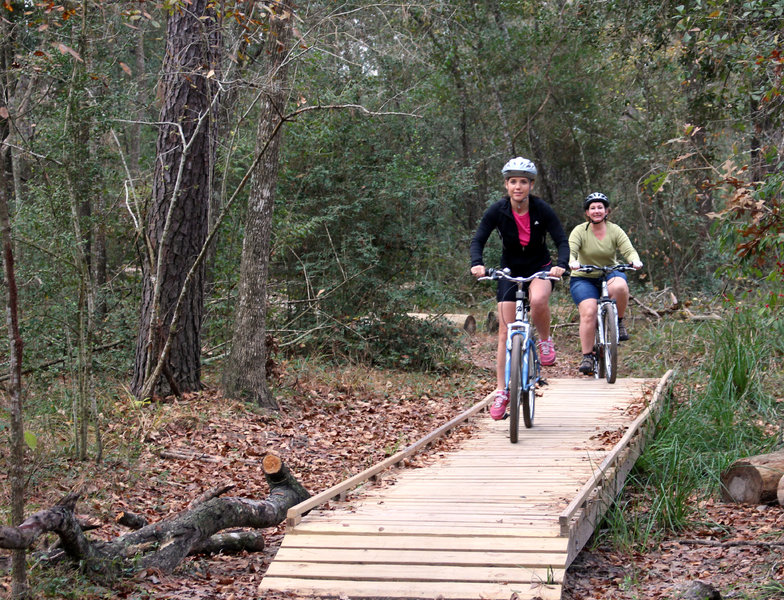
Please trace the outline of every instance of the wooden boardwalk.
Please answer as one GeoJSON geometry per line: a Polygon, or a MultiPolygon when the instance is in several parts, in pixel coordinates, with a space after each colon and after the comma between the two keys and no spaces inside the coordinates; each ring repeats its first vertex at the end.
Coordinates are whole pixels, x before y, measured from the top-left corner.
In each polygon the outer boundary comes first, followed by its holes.
{"type": "MultiPolygon", "coordinates": [[[[669,372],[661,380],[620,379],[613,385],[594,379],[551,379],[537,400],[534,428],[521,427],[519,443],[509,443],[507,421],[494,422],[484,413],[479,414],[475,435],[428,467],[388,470],[382,484],[363,486],[344,501],[330,503],[330,508],[316,508],[301,518],[300,513],[330,498],[317,498],[290,511],[286,535],[258,590],[262,596],[266,590],[286,591],[301,597],[378,598],[511,599],[559,599],[565,570],[589,538],[598,519],[615,496],[651,432],[670,376],[669,372]]],[[[475,414],[489,403],[490,396],[471,411],[475,414]]],[[[378,475],[372,468],[365,476],[378,475]]]]}

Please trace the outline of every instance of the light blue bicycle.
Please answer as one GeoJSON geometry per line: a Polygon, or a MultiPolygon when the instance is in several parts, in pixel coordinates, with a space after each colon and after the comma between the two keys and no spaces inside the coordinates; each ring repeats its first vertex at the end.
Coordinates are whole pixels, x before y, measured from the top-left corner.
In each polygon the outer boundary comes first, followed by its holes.
{"type": "Polygon", "coordinates": [[[505,279],[517,284],[515,319],[507,328],[505,379],[505,384],[509,394],[510,441],[517,444],[519,427],[519,416],[522,408],[523,420],[526,428],[532,428],[535,408],[536,389],[543,381],[541,374],[541,365],[537,350],[535,329],[529,319],[530,307],[526,283],[536,279],[557,280],[561,278],[550,277],[547,271],[538,272],[528,277],[512,277],[509,269],[486,269],[486,275],[478,280],[494,280],[505,279]]]}

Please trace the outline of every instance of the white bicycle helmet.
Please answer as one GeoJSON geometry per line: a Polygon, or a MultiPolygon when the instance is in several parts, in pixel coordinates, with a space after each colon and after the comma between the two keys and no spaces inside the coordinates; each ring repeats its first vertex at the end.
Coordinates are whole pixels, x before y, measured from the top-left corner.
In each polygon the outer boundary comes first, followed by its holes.
{"type": "Polygon", "coordinates": [[[531,161],[523,157],[515,157],[508,161],[503,167],[502,172],[505,178],[516,176],[522,176],[531,179],[535,179],[537,172],[535,164],[531,161]]]}
{"type": "Polygon", "coordinates": [[[608,198],[605,194],[599,192],[595,192],[588,195],[583,202],[583,210],[587,210],[592,203],[597,202],[602,202],[606,208],[609,208],[610,202],[608,198]]]}

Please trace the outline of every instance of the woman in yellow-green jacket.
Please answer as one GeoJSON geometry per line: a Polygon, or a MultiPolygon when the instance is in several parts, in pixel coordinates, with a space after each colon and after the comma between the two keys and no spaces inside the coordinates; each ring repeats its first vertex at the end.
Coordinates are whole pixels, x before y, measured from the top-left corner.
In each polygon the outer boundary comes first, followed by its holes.
{"type": "MultiPolygon", "coordinates": [[[[578,307],[580,319],[579,331],[583,357],[578,370],[587,376],[593,372],[593,361],[592,357],[598,301],[601,291],[601,273],[575,272],[582,265],[610,266],[619,263],[619,255],[636,269],[640,269],[643,265],[637,252],[625,232],[618,225],[608,222],[610,203],[605,194],[595,192],[586,197],[582,204],[588,222],[574,227],[569,237],[570,259],[569,265],[572,270],[570,284],[570,292],[575,303],[578,307]]],[[[614,271],[607,275],[609,296],[616,301],[619,320],[618,332],[619,340],[623,341],[629,338],[623,319],[629,298],[629,291],[625,274],[620,271],[614,271]]]]}

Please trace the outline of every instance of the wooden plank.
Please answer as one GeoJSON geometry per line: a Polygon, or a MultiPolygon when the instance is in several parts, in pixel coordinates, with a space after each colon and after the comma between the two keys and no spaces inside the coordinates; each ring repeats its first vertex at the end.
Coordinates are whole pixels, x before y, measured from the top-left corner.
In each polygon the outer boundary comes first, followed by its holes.
{"type": "Polygon", "coordinates": [[[374,515],[360,515],[356,519],[344,520],[320,521],[325,524],[340,525],[349,520],[354,528],[365,524],[369,528],[374,526],[381,527],[416,527],[423,522],[427,522],[432,529],[440,528],[446,530],[452,525],[455,530],[467,528],[476,529],[494,529],[513,526],[544,528],[549,527],[556,528],[556,534],[560,535],[561,531],[557,519],[554,514],[566,504],[558,506],[553,506],[551,510],[518,514],[499,512],[495,513],[494,520],[482,519],[460,520],[458,515],[451,515],[447,518],[439,518],[419,517],[413,513],[394,518],[378,518],[374,515]]]}
{"type": "Polygon", "coordinates": [[[341,548],[290,548],[278,553],[275,562],[294,562],[358,564],[362,565],[375,563],[401,565],[462,566],[494,566],[538,568],[565,564],[566,552],[552,553],[526,551],[502,552],[486,549],[481,552],[445,550],[435,553],[431,550],[374,549],[360,548],[345,549],[341,548]]]}
{"type": "Polygon", "coordinates": [[[374,534],[368,535],[349,534],[338,532],[303,533],[297,530],[284,537],[280,548],[362,548],[409,550],[414,549],[432,551],[445,550],[478,551],[492,550],[499,551],[524,551],[531,548],[544,552],[563,553],[567,551],[568,541],[562,537],[483,536],[463,536],[453,535],[449,536],[374,534]]]}
{"type": "Polygon", "coordinates": [[[501,583],[468,583],[464,582],[453,584],[442,582],[388,582],[378,581],[368,582],[351,579],[341,580],[306,580],[282,577],[269,580],[265,577],[258,589],[262,598],[268,589],[293,593],[300,597],[311,598],[318,596],[360,598],[401,598],[424,599],[442,598],[446,600],[509,600],[515,593],[518,600],[560,600],[562,591],[561,585],[547,584],[540,582],[523,584],[501,583]]]}
{"type": "Polygon", "coordinates": [[[303,521],[296,528],[297,532],[323,533],[370,534],[375,535],[379,533],[411,535],[425,535],[437,537],[466,536],[508,537],[533,538],[552,536],[556,537],[560,535],[560,528],[555,518],[551,526],[533,526],[512,528],[501,525],[495,527],[483,526],[475,527],[461,527],[456,523],[453,528],[433,527],[420,523],[417,527],[394,525],[387,526],[364,523],[353,523],[349,521],[333,522],[315,522],[303,521]]]}
{"type": "Polygon", "coordinates": [[[443,566],[396,564],[376,564],[362,565],[361,573],[356,564],[292,562],[274,560],[269,566],[263,579],[278,577],[309,579],[359,579],[378,582],[431,581],[451,583],[462,582],[488,582],[529,583],[533,581],[551,581],[555,583],[562,583],[565,568],[488,566],[443,566]]]}

